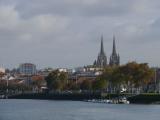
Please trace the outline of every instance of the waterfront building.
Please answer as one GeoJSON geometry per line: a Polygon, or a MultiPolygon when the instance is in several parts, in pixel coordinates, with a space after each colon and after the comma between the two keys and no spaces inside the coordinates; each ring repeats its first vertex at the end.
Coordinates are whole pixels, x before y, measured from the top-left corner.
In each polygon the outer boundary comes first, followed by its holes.
{"type": "Polygon", "coordinates": [[[119,65],[120,63],[120,57],[118,53],[117,55],[116,49],[115,36],[113,36],[113,46],[112,53],[110,57],[110,61],[109,64],[110,66],[119,65]]]}
{"type": "Polygon", "coordinates": [[[75,70],[76,73],[82,72],[85,72],[87,70],[83,67],[79,67],[75,68],[75,70]]]}
{"type": "Polygon", "coordinates": [[[89,80],[94,81],[97,77],[98,76],[102,74],[103,68],[92,66],[94,65],[89,65],[91,66],[87,66],[75,68],[75,71],[74,72],[70,72],[69,75],[69,80],[72,80],[76,82],[77,83],[81,82],[85,80],[89,80]]]}
{"type": "Polygon", "coordinates": [[[94,65],[87,65],[89,66],[84,66],[85,71],[92,72],[104,71],[103,70],[103,68],[92,66],[94,65]]]}
{"type": "Polygon", "coordinates": [[[37,74],[40,75],[45,76],[43,77],[49,76],[47,75],[53,71],[53,69],[51,68],[43,68],[45,69],[37,70],[37,74]]]}
{"type": "Polygon", "coordinates": [[[61,72],[67,72],[69,70],[66,68],[58,68],[58,71],[61,72]]]}

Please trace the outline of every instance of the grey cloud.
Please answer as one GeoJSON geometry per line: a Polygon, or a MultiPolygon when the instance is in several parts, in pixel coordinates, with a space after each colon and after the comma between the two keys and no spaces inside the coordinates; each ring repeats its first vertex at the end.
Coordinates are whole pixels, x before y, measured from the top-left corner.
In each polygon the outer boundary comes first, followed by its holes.
{"type": "Polygon", "coordinates": [[[0,52],[1,56],[0,58],[1,64],[7,67],[14,67],[20,63],[25,62],[32,62],[36,64],[40,67],[50,66],[53,67],[70,67],[81,66],[91,64],[97,56],[99,51],[100,37],[103,33],[105,50],[108,57],[111,53],[112,45],[112,37],[114,33],[116,36],[117,48],[121,56],[122,63],[132,60],[149,61],[151,65],[159,64],[160,58],[153,54],[154,50],[149,46],[155,46],[155,50],[157,51],[160,37],[159,32],[160,25],[159,20],[160,16],[158,14],[160,2],[157,0],[149,1],[151,0],[136,0],[132,1],[126,0],[82,0],[80,1],[72,0],[6,0],[0,0],[0,52]]]}
{"type": "Polygon", "coordinates": [[[118,2],[118,0],[83,0],[79,1],[73,0],[59,0],[61,1],[55,0],[33,0],[19,0],[16,5],[16,9],[20,11],[20,12],[24,17],[29,16],[27,17],[39,14],[53,14],[67,16],[72,16],[70,17],[77,16],[83,16],[88,17],[99,16],[103,16],[107,15],[112,16],[119,16],[125,14],[127,14],[130,10],[130,6],[134,2],[126,0],[122,0],[121,2],[118,2]]]}

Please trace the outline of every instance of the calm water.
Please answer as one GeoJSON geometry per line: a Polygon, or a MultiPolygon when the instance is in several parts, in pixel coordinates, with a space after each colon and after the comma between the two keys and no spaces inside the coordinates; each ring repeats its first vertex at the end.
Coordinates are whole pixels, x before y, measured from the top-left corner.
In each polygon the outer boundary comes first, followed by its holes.
{"type": "Polygon", "coordinates": [[[150,120],[160,120],[160,105],[114,105],[108,104],[92,103],[82,102],[64,101],[60,101],[30,100],[0,100],[0,120],[150,120]]]}

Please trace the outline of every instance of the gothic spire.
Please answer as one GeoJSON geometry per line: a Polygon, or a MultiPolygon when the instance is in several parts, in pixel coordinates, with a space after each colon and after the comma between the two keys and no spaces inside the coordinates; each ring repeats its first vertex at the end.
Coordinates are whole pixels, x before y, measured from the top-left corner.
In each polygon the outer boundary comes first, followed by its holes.
{"type": "Polygon", "coordinates": [[[97,67],[98,67],[102,68],[107,66],[107,58],[104,51],[103,40],[103,36],[101,36],[101,47],[100,45],[101,49],[100,47],[100,53],[98,55],[96,62],[93,62],[96,64],[93,64],[97,67]]]}
{"type": "Polygon", "coordinates": [[[100,54],[104,54],[104,50],[103,43],[103,34],[101,37],[101,47],[100,54]]]}
{"type": "Polygon", "coordinates": [[[113,49],[112,54],[114,54],[115,56],[116,52],[116,46],[115,39],[115,35],[113,35],[113,49]]]}
{"type": "Polygon", "coordinates": [[[113,49],[112,53],[110,57],[110,64],[111,66],[115,65],[119,65],[120,63],[120,58],[118,53],[117,55],[116,49],[115,36],[114,34],[113,37],[113,49]]]}

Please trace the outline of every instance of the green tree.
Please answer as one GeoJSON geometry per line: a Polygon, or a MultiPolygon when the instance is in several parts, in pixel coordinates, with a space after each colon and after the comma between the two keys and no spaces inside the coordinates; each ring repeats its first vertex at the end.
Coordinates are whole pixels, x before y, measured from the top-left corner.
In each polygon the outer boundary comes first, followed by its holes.
{"type": "Polygon", "coordinates": [[[64,72],[60,72],[57,70],[55,70],[50,73],[49,74],[45,79],[47,83],[47,88],[48,86],[49,90],[62,90],[66,87],[65,86],[67,83],[68,78],[68,74],[64,72]]]}
{"type": "Polygon", "coordinates": [[[98,79],[100,80],[95,80],[93,83],[93,89],[96,90],[103,90],[107,88],[107,81],[104,79],[98,79]]]}
{"type": "Polygon", "coordinates": [[[108,67],[104,69],[103,74],[98,77],[99,80],[105,80],[107,87],[110,92],[113,91],[115,91],[115,88],[119,88],[116,86],[118,86],[120,81],[119,82],[118,74],[119,76],[118,72],[119,73],[118,69],[119,70],[117,66],[111,66],[113,67],[109,66],[108,67]]]}
{"type": "Polygon", "coordinates": [[[92,88],[92,81],[88,79],[86,80],[85,80],[81,83],[80,88],[83,90],[91,90],[92,88]]]}

